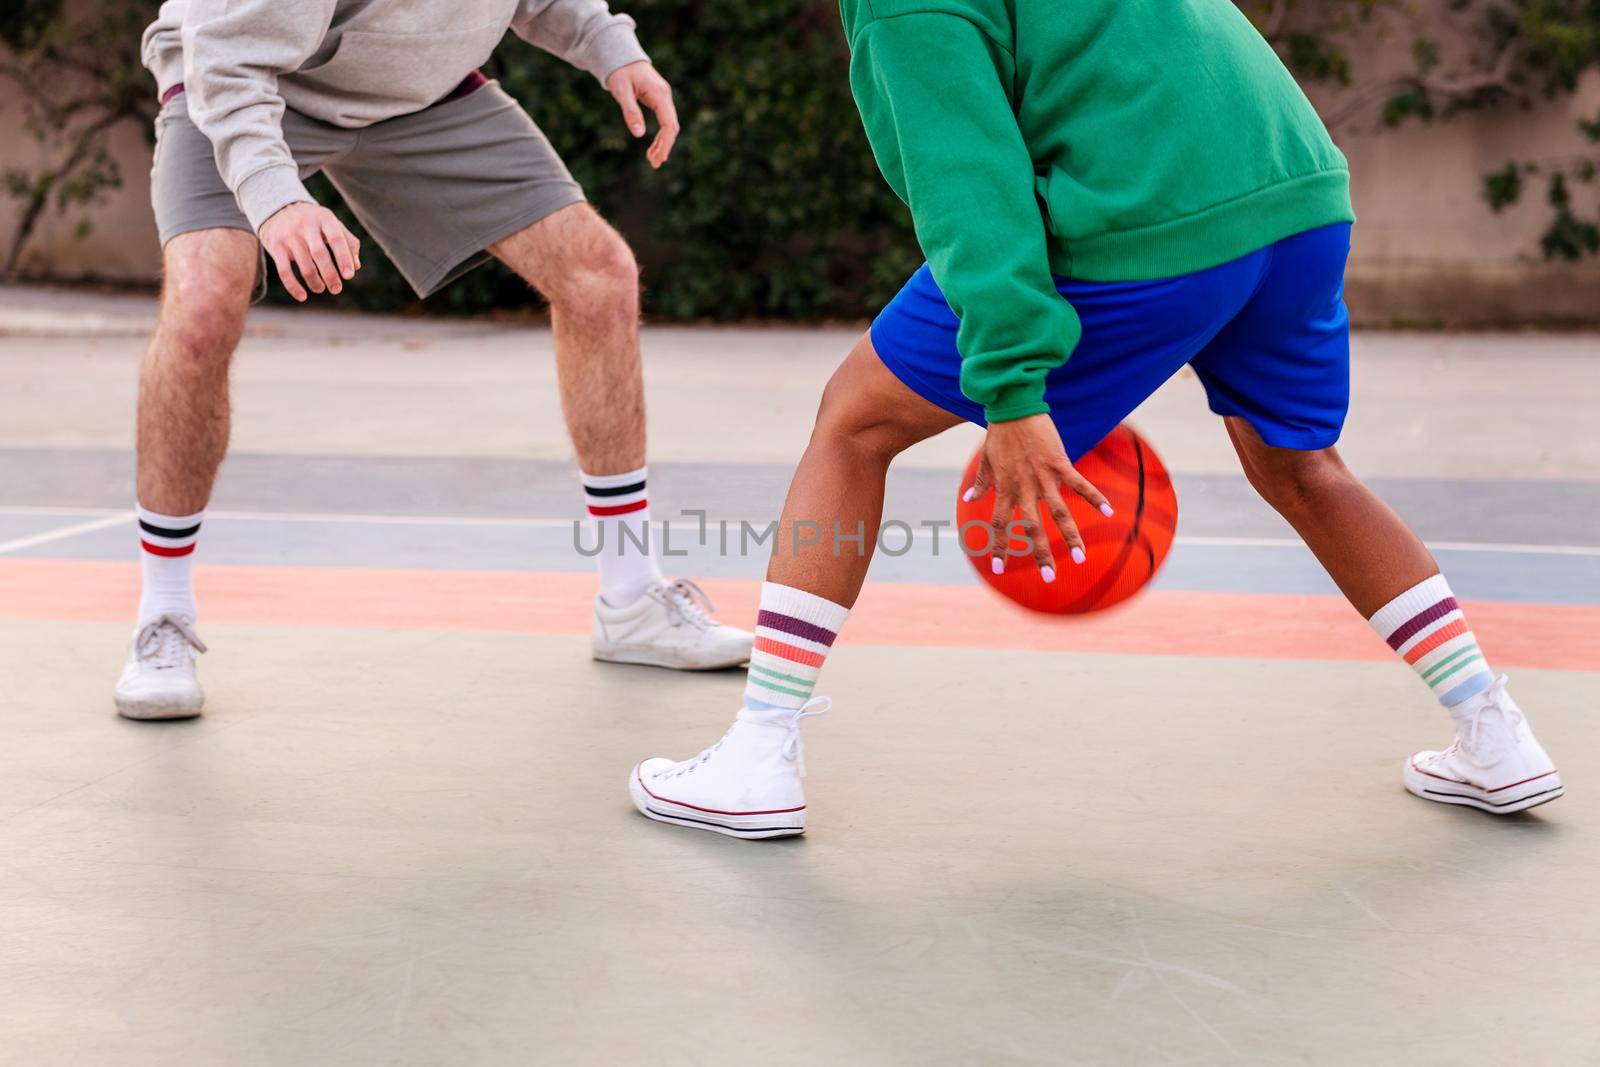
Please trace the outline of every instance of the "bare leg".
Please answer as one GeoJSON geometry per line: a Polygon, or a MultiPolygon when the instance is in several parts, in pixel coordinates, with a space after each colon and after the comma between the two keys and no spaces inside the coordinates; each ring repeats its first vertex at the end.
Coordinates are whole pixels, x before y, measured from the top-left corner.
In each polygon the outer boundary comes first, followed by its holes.
{"type": "Polygon", "coordinates": [[[710,604],[691,581],[666,581],[657,558],[661,538],[652,534],[644,471],[646,460],[646,421],[639,339],[639,269],[625,241],[586,203],[566,207],[488,249],[549,299],[563,412],[580,465],[586,502],[597,531],[595,562],[600,580],[593,631],[593,655],[600,660],[683,669],[717,669],[739,665],[750,656],[751,635],[719,623],[709,613],[710,604]]]}
{"type": "Polygon", "coordinates": [[[791,483],[766,580],[803,590],[848,608],[855,603],[869,567],[882,514],[886,475],[893,458],[907,448],[964,420],[927,402],[900,382],[882,363],[864,335],[833,375],[824,393],[813,433],[791,483]],[[866,537],[859,552],[853,540],[835,552],[834,530],[851,537],[862,530],[866,537]],[[815,523],[821,538],[795,536],[800,524],[815,523]],[[796,547],[800,540],[820,542],[796,547]]]}
{"type": "Polygon", "coordinates": [[[864,336],[836,371],[825,390],[812,437],[792,481],[761,598],[742,709],[723,738],[689,766],[658,757],[636,764],[628,789],[638,811],[655,820],[745,838],[788,836],[804,832],[806,816],[799,764],[800,721],[825,711],[828,701],[811,696],[824,660],[864,582],[881,517],[887,470],[896,454],[962,420],[922,399],[892,376],[864,336]],[[864,529],[863,548],[836,552],[831,535],[836,526],[849,535],[864,529]],[[824,532],[820,542],[796,547],[795,527],[814,522],[824,532]]]}
{"type": "Polygon", "coordinates": [[[1269,447],[1242,418],[1227,418],[1227,428],[1252,487],[1290,523],[1355,608],[1367,618],[1395,597],[1440,571],[1424,544],[1402,519],[1347,469],[1334,448],[1309,452],[1269,447]]]}
{"type": "Polygon", "coordinates": [[[186,516],[204,510],[228,443],[230,423],[228,376],[232,353],[240,338],[259,263],[257,240],[248,231],[213,229],[178,235],[164,248],[164,278],[158,322],[140,369],[137,436],[138,460],[137,490],[140,503],[155,512],[186,516]]]}
{"type": "Polygon", "coordinates": [[[589,475],[619,474],[645,465],[645,410],[639,342],[638,269],[632,253],[620,235],[587,204],[576,204],[558,211],[488,249],[550,301],[563,411],[582,470],[589,475]]]}
{"type": "Polygon", "coordinates": [[[1269,448],[1243,420],[1229,418],[1228,428],[1251,483],[1293,526],[1350,601],[1451,712],[1457,741],[1446,749],[1416,752],[1401,767],[1406,790],[1429,801],[1472,806],[1501,816],[1522,811],[1560,797],[1565,789],[1553,761],[1535,738],[1501,678],[1496,678],[1430,553],[1407,524],[1350,473],[1333,448],[1313,453],[1269,448]]]}
{"type": "Polygon", "coordinates": [[[176,236],[164,248],[164,280],[157,325],[140,368],[137,422],[137,497],[141,506],[139,627],[114,695],[120,715],[139,720],[186,718],[201,714],[205,697],[196,677],[193,652],[206,650],[192,628],[197,614],[191,567],[197,515],[205,509],[229,439],[228,369],[240,336],[259,262],[257,240],[248,232],[214,228],[176,236]]]}

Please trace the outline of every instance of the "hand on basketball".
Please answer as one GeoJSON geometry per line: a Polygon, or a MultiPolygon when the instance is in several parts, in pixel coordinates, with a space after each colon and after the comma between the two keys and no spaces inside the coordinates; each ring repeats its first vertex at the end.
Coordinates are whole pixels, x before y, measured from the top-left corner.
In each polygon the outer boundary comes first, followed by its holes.
{"type": "Polygon", "coordinates": [[[351,279],[360,268],[360,243],[329,209],[310,202],[294,202],[280,209],[262,224],[258,236],[263,247],[276,266],[280,280],[291,297],[302,302],[308,298],[307,292],[339,294],[344,280],[351,279]]]}
{"type": "Polygon", "coordinates": [[[1085,557],[1083,539],[1062,498],[1062,488],[1069,489],[1109,516],[1113,513],[1104,495],[1076,471],[1066,455],[1058,431],[1049,416],[1042,414],[989,426],[974,483],[962,498],[972,502],[993,488],[995,495],[990,541],[993,571],[1001,574],[1013,532],[1030,542],[1034,559],[1046,583],[1056,578],[1048,537],[1037,520],[1042,508],[1050,514],[1069,547],[1075,563],[1081,564],[1085,557]],[[1020,507],[1023,517],[1013,521],[1012,514],[1020,507]]]}
{"type": "Polygon", "coordinates": [[[656,116],[659,126],[658,133],[647,151],[647,159],[653,168],[659,168],[667,161],[680,129],[679,121],[674,106],[671,87],[648,61],[638,61],[621,67],[609,74],[605,84],[618,103],[629,131],[637,138],[645,136],[646,126],[640,103],[649,108],[656,116]]]}

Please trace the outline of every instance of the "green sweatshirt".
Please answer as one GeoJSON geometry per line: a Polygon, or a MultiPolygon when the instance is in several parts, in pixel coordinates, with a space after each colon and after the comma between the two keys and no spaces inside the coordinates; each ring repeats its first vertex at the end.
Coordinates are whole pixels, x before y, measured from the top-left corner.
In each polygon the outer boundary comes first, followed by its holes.
{"type": "Polygon", "coordinates": [[[1130,281],[1172,276],[1213,267],[1305,230],[1353,219],[1346,163],[1296,83],[1264,40],[1230,0],[840,0],[850,48],[852,86],[877,163],[894,191],[907,202],[932,273],[958,316],[962,390],[995,422],[1046,412],[1045,375],[1067,359],[1082,335],[1078,316],[1056,289],[1052,275],[1091,281],[1130,281]]]}

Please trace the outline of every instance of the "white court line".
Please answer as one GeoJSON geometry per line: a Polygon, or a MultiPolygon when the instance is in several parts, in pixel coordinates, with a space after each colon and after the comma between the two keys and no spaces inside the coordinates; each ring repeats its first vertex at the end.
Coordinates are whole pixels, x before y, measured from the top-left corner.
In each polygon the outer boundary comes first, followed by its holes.
{"type": "MultiPolygon", "coordinates": [[[[1560,545],[1520,543],[1466,542],[1454,541],[1426,541],[1429,550],[1491,553],[1578,556],[1600,556],[1600,546],[1560,545]]],[[[1263,538],[1178,536],[1176,542],[1182,544],[1229,547],[1304,548],[1303,542],[1296,538],[1263,538]]]]}
{"type": "Polygon", "coordinates": [[[206,512],[207,519],[221,519],[243,521],[267,521],[393,525],[513,527],[532,528],[569,528],[576,517],[564,519],[443,516],[405,516],[362,514],[318,513],[288,513],[220,510],[206,512]]]}
{"type": "Polygon", "coordinates": [[[0,515],[31,516],[106,516],[124,513],[125,509],[65,506],[42,506],[6,505],[0,507],[0,515]]]}
{"type": "Polygon", "coordinates": [[[0,543],[0,555],[17,551],[130,522],[136,518],[136,513],[131,510],[104,515],[99,518],[0,543]]]}
{"type": "MultiPolygon", "coordinates": [[[[207,512],[207,520],[410,526],[443,526],[571,529],[572,519],[483,517],[241,511],[219,510],[207,512]]],[[[0,544],[1,553],[117,524],[133,517],[134,513],[103,508],[7,506],[0,506],[0,515],[22,515],[103,516],[108,520],[98,524],[88,523],[36,536],[44,541],[27,538],[0,544]]],[[[1600,557],[1600,546],[1492,542],[1428,541],[1430,550],[1512,554],[1600,557]]],[[[1217,547],[1301,549],[1305,546],[1298,538],[1182,536],[1175,538],[1178,544],[1217,547]]],[[[932,529],[913,528],[913,536],[920,540],[934,535],[932,529]]],[[[698,519],[676,520],[673,525],[695,529],[698,519]]],[[[940,527],[939,538],[954,536],[950,526],[940,527]]],[[[739,520],[728,519],[729,524],[736,526],[739,520]]],[[[903,536],[898,527],[893,536],[903,536]]]]}
{"type": "MultiPolygon", "coordinates": [[[[309,513],[209,510],[205,513],[207,521],[220,519],[240,521],[440,526],[531,527],[568,528],[572,519],[507,518],[501,517],[376,515],[353,513],[309,513]]],[[[104,516],[132,514],[108,508],[0,505],[0,516],[104,516]]]]}

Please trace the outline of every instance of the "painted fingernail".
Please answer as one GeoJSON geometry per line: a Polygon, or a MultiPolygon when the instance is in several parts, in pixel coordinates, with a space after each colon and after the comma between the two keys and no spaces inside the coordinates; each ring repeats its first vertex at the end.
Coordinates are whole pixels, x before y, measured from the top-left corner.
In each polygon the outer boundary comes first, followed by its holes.
{"type": "Polygon", "coordinates": [[[1085,562],[1086,558],[1085,554],[1082,548],[1074,546],[1071,550],[1071,556],[1075,564],[1081,565],[1085,562]]]}
{"type": "Polygon", "coordinates": [[[1040,574],[1044,583],[1053,583],[1057,577],[1053,567],[1045,566],[1040,568],[1040,574]]]}
{"type": "Polygon", "coordinates": [[[1100,512],[1107,517],[1111,517],[1114,515],[1114,511],[1109,503],[1102,503],[1099,507],[1100,512]]]}
{"type": "Polygon", "coordinates": [[[1000,575],[1004,573],[1004,562],[1002,558],[998,557],[992,557],[991,562],[992,573],[996,575],[1000,575]]]}
{"type": "Polygon", "coordinates": [[[974,486],[966,489],[962,496],[963,502],[969,503],[976,499],[976,487],[974,486]]]}

